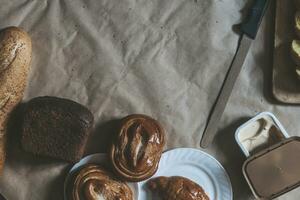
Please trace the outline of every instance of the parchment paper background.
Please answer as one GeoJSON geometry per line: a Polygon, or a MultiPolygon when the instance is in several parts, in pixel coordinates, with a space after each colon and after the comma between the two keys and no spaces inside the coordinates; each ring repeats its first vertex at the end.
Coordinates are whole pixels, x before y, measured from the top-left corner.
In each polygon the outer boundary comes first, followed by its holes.
{"type": "MultiPolygon", "coordinates": [[[[208,116],[222,83],[237,46],[238,34],[233,31],[233,25],[238,23],[244,18],[243,13],[249,2],[245,0],[84,0],[0,0],[0,28],[13,25],[22,27],[29,32],[33,41],[33,62],[24,101],[37,96],[50,95],[69,98],[89,107],[95,116],[96,124],[90,139],[86,154],[106,151],[109,137],[115,120],[132,113],[144,113],[157,119],[166,127],[168,141],[167,148],[180,147],[192,147],[199,148],[199,142],[208,116]]],[[[274,1],[264,20],[256,40],[253,44],[220,124],[216,124],[220,129],[212,146],[205,150],[215,156],[226,168],[232,181],[235,199],[242,200],[254,199],[241,173],[241,165],[245,159],[234,141],[234,131],[242,123],[260,111],[271,111],[277,116],[291,135],[300,135],[300,107],[281,105],[272,100],[271,91],[271,84],[274,19],[274,1]]],[[[8,158],[4,173],[0,179],[0,192],[10,200],[63,200],[63,182],[68,170],[71,166],[64,162],[45,158],[35,157],[22,151],[19,147],[16,127],[9,148],[8,158]]],[[[298,199],[300,192],[296,190],[281,198],[291,200],[298,199]]]]}

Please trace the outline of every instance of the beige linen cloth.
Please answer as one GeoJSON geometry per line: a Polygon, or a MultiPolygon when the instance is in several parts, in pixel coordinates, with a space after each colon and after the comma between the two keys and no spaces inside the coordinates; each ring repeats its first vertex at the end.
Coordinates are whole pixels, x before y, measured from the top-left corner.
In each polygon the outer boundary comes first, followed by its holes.
{"type": "MultiPolygon", "coordinates": [[[[239,36],[233,30],[233,25],[238,23],[243,19],[245,10],[249,2],[245,0],[85,0],[0,0],[0,28],[13,25],[22,27],[30,33],[33,41],[33,62],[24,101],[37,96],[50,95],[69,98],[89,107],[95,116],[96,124],[88,145],[86,154],[107,151],[110,135],[115,120],[132,113],[144,113],[157,119],[166,127],[168,140],[167,148],[180,147],[192,147],[199,148],[199,142],[210,111],[215,100],[236,49],[239,36]]],[[[215,156],[224,166],[230,175],[234,192],[234,199],[241,200],[254,199],[241,173],[241,166],[245,158],[234,141],[234,131],[242,123],[257,113],[265,110],[273,112],[281,121],[291,135],[300,135],[300,107],[280,105],[272,100],[271,91],[272,50],[273,40],[274,5],[272,5],[263,23],[256,40],[253,44],[234,90],[219,126],[218,134],[212,146],[205,150],[215,156]]],[[[10,200],[63,200],[63,187],[64,179],[71,166],[64,162],[46,158],[36,157],[24,152],[20,148],[17,127],[9,147],[8,158],[3,175],[0,179],[0,192],[10,200]]],[[[296,200],[300,193],[297,189],[280,199],[296,200]]]]}

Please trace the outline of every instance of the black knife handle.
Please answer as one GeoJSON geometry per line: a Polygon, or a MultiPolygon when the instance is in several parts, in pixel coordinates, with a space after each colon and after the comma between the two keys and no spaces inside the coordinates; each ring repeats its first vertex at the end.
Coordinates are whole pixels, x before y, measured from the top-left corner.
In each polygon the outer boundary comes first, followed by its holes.
{"type": "Polygon", "coordinates": [[[253,39],[255,39],[257,33],[263,17],[265,13],[269,0],[255,0],[253,5],[251,9],[250,10],[248,17],[245,23],[243,23],[241,29],[244,34],[253,39]]]}

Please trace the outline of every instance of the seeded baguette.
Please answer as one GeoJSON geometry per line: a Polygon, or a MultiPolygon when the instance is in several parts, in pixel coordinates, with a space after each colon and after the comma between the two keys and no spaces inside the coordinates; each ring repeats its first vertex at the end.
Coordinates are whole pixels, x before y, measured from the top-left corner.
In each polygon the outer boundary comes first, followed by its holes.
{"type": "Polygon", "coordinates": [[[0,173],[2,172],[4,165],[6,155],[7,121],[11,112],[15,107],[22,99],[23,95],[26,85],[28,73],[30,68],[32,51],[31,39],[29,35],[23,30],[19,28],[15,27],[9,27],[0,31],[0,173]]]}

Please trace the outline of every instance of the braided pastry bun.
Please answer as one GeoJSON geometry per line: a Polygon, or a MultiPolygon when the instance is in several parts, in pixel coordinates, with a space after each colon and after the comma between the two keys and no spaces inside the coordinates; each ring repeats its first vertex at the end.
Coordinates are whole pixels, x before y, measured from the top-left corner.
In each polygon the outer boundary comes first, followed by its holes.
{"type": "Polygon", "coordinates": [[[136,182],[141,181],[147,179],[153,175],[157,170],[158,166],[165,143],[165,134],[164,130],[160,124],[155,120],[147,116],[134,114],[126,117],[122,120],[120,129],[115,140],[112,145],[110,155],[115,172],[124,180],[129,181],[136,182]]]}
{"type": "Polygon", "coordinates": [[[109,172],[102,166],[92,164],[88,164],[79,170],[75,175],[72,180],[69,181],[68,194],[68,200],[96,200],[100,199],[111,200],[133,200],[133,194],[131,190],[127,184],[123,182],[116,180],[113,175],[109,172]]]}

